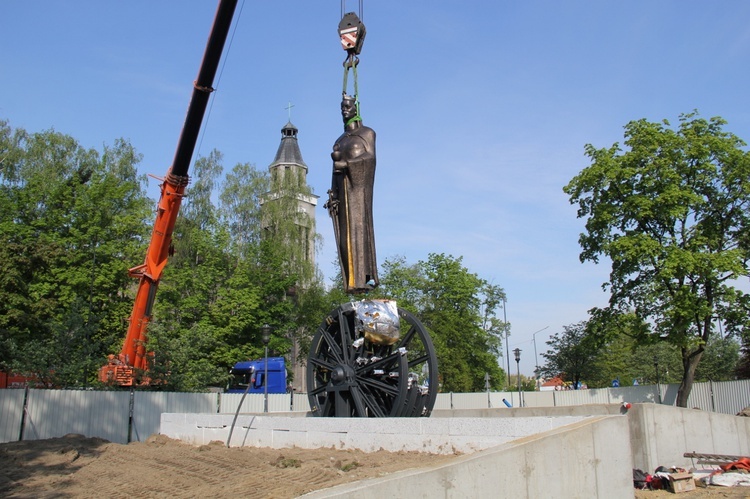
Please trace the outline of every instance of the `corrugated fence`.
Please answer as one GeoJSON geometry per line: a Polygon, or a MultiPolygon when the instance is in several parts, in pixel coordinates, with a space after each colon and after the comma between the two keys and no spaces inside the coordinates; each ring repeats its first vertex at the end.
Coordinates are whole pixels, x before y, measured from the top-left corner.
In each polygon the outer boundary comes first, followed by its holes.
{"type": "MultiPolygon", "coordinates": [[[[235,413],[241,401],[240,413],[260,413],[264,411],[265,400],[263,394],[249,394],[242,400],[242,394],[67,390],[21,389],[2,389],[0,393],[0,442],[53,438],[73,433],[102,438],[118,443],[142,441],[159,431],[161,413],[235,413]]],[[[434,409],[463,409],[500,408],[509,406],[542,407],[596,404],[641,403],[660,403],[674,406],[678,385],[653,385],[571,391],[521,392],[508,392],[462,393],[439,393],[434,409]]],[[[694,384],[687,407],[727,414],[736,414],[750,405],[750,380],[694,384]]],[[[309,412],[307,394],[268,394],[268,412],[309,412]]]]}

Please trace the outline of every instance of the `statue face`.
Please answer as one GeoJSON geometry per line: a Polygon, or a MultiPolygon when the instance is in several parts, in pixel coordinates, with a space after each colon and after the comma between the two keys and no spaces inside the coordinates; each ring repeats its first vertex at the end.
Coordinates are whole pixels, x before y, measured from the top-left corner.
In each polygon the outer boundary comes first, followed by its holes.
{"type": "Polygon", "coordinates": [[[355,100],[351,99],[343,99],[341,103],[341,111],[343,119],[346,121],[356,116],[356,107],[355,100]]]}

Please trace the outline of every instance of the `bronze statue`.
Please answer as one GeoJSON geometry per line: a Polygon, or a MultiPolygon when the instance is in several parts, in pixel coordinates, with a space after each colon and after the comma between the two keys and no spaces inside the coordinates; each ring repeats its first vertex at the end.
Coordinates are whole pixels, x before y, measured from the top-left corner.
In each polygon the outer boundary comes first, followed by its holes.
{"type": "Polygon", "coordinates": [[[375,288],[378,284],[372,208],[374,178],[376,166],[375,141],[376,137],[374,130],[362,124],[356,98],[345,94],[342,99],[341,110],[344,123],[344,132],[335,142],[331,156],[333,160],[332,187],[328,192],[329,199],[325,206],[332,217],[345,291],[349,293],[363,293],[375,288]]]}

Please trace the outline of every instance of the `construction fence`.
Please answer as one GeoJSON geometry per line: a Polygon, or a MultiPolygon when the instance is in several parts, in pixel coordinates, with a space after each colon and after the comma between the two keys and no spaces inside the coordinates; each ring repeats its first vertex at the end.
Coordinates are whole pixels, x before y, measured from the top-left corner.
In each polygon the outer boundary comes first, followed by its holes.
{"type": "MultiPolygon", "coordinates": [[[[151,434],[159,433],[161,413],[263,413],[266,403],[264,394],[249,394],[243,399],[243,394],[154,392],[133,390],[123,391],[24,389],[0,389],[0,442],[43,439],[63,436],[70,433],[102,438],[118,444],[146,440],[151,434]]],[[[547,407],[595,404],[646,403],[674,405],[679,384],[665,384],[614,388],[558,391],[522,392],[439,393],[434,409],[474,409],[516,407],[547,407]]],[[[750,379],[724,382],[694,383],[687,407],[727,414],[736,414],[750,405],[750,379]]],[[[268,411],[272,413],[304,413],[309,411],[308,395],[301,393],[286,394],[268,394],[268,411]]]]}

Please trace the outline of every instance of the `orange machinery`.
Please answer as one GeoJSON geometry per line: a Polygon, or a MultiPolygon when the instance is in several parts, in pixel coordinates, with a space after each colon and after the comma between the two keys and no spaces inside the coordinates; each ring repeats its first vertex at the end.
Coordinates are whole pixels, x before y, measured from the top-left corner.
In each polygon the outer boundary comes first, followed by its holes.
{"type": "Polygon", "coordinates": [[[152,234],[145,261],[142,265],[130,269],[129,275],[140,280],[126,337],[119,355],[110,355],[108,363],[99,370],[99,381],[124,386],[130,386],[150,383],[145,374],[149,366],[146,348],[147,330],[158,285],[172,248],[172,235],[184,192],[189,181],[188,171],[212,88],[213,82],[238,0],[220,0],[200,68],[172,164],[160,186],[161,192],[152,234]]]}

